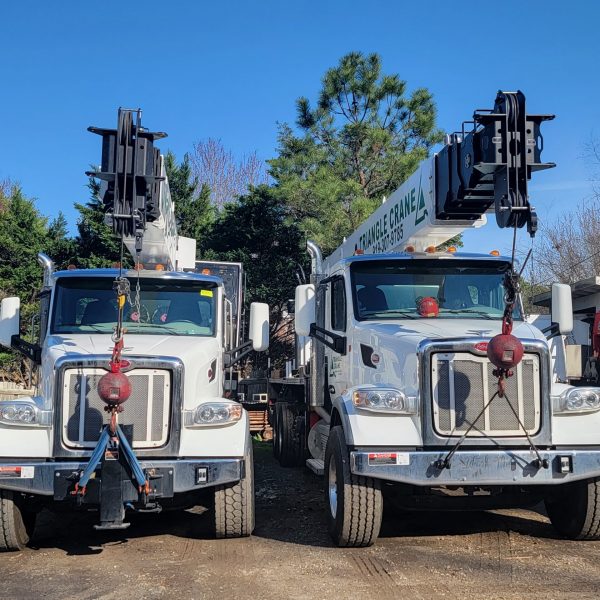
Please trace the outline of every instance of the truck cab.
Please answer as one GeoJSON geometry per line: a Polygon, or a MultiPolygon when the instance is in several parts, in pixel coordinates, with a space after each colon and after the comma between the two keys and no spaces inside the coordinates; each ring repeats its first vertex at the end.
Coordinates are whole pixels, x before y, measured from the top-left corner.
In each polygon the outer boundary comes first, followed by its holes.
{"type": "MultiPolygon", "coordinates": [[[[41,298],[40,339],[29,347],[38,370],[37,395],[0,403],[0,502],[9,520],[2,520],[1,549],[19,549],[26,544],[39,508],[65,502],[73,508],[100,509],[100,528],[124,528],[125,511],[158,512],[164,508],[185,508],[202,502],[209,495],[214,506],[214,532],[219,538],[249,535],[254,527],[254,506],[252,452],[247,415],[240,404],[227,398],[224,387],[226,369],[234,359],[232,311],[221,278],[189,272],[99,269],[52,272],[51,261],[42,256],[46,269],[41,298]],[[123,309],[124,341],[122,369],[131,383],[131,393],[117,419],[150,484],[149,492],[141,495],[117,456],[106,456],[88,483],[85,494],[76,494],[76,485],[110,417],[98,392],[99,380],[109,369],[118,315],[114,283],[119,277],[129,280],[130,291],[123,309]],[[108,490],[102,474],[116,467],[119,492],[108,490]],[[110,497],[112,507],[102,509],[110,497]]],[[[19,334],[19,299],[3,299],[0,320],[0,343],[7,347],[24,347],[19,334]]],[[[250,334],[254,338],[244,346],[264,351],[268,326],[268,306],[255,304],[251,307],[250,334]]]]}
{"type": "Polygon", "coordinates": [[[330,535],[341,546],[369,546],[378,536],[384,496],[406,508],[487,508],[533,504],[544,500],[553,525],[564,535],[577,538],[598,538],[600,531],[592,517],[600,502],[600,388],[571,386],[554,380],[547,336],[567,332],[572,325],[570,288],[559,285],[555,290],[553,328],[546,335],[525,320],[520,299],[512,310],[513,333],[523,344],[524,356],[506,379],[503,395],[498,394],[498,375],[487,354],[489,341],[502,331],[507,275],[513,269],[510,257],[461,253],[442,251],[357,255],[336,260],[314,261],[318,269],[313,283],[297,287],[295,329],[301,339],[310,339],[310,360],[301,366],[298,379],[271,383],[275,400],[275,450],[283,464],[299,464],[304,458],[313,471],[324,474],[326,506],[330,535]]]}

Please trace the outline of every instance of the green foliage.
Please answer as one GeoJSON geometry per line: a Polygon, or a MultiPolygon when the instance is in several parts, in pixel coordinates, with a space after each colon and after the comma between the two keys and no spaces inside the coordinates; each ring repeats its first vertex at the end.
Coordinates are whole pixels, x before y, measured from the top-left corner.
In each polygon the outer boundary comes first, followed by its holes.
{"type": "Polygon", "coordinates": [[[197,240],[197,248],[200,252],[204,247],[204,239],[216,216],[215,210],[210,199],[210,189],[205,184],[199,187],[197,178],[193,177],[188,153],[184,157],[182,163],[178,166],[175,155],[169,151],[165,157],[165,167],[169,181],[171,196],[174,202],[177,219],[178,233],[183,236],[192,238],[197,240]]]}
{"type": "MultiPolygon", "coordinates": [[[[280,202],[274,190],[265,184],[251,189],[247,195],[225,205],[206,240],[206,247],[212,249],[203,254],[202,259],[242,262],[246,273],[246,302],[248,306],[252,302],[267,302],[271,309],[271,326],[272,332],[280,326],[283,312],[289,299],[293,298],[296,282],[293,276],[299,269],[299,265],[306,267],[307,256],[304,247],[304,239],[300,230],[290,219],[288,207],[280,202]]],[[[282,362],[291,352],[290,340],[274,337],[272,341],[270,353],[282,362]]]]}
{"type": "Polygon", "coordinates": [[[520,283],[523,306],[525,314],[548,314],[548,309],[543,307],[535,306],[533,303],[534,296],[550,290],[550,286],[531,282],[521,277],[520,283]]]}
{"type": "MultiPolygon", "coordinates": [[[[62,214],[48,226],[47,219],[39,213],[33,200],[24,196],[19,186],[12,186],[8,193],[1,192],[0,215],[0,297],[19,296],[21,300],[21,333],[26,339],[30,339],[32,317],[38,313],[37,293],[42,282],[42,270],[37,260],[37,253],[42,252],[52,255],[54,249],[66,257],[70,252],[70,246],[66,236],[66,222],[62,214]]],[[[19,382],[24,382],[27,366],[22,358],[16,353],[3,350],[0,354],[0,372],[19,382]]]]}
{"type": "Polygon", "coordinates": [[[18,186],[14,186],[9,196],[4,199],[3,207],[0,213],[0,289],[5,296],[18,295],[25,304],[34,302],[41,278],[41,268],[37,263],[37,253],[44,250],[47,239],[47,221],[36,208],[33,200],[26,198],[18,186]]]}
{"type": "Polygon", "coordinates": [[[407,95],[405,82],[396,74],[388,75],[382,73],[380,57],[376,54],[365,55],[353,51],[340,59],[339,64],[326,72],[316,106],[303,96],[297,100],[297,123],[299,135],[287,124],[280,125],[278,156],[269,162],[279,197],[291,207],[294,218],[300,221],[300,228],[320,243],[326,252],[332,250],[380,204],[381,198],[396,189],[428,154],[432,146],[441,140],[442,132],[435,126],[436,110],[431,94],[422,87],[407,95]]]}
{"type": "Polygon", "coordinates": [[[105,208],[99,196],[100,186],[96,179],[90,178],[88,184],[90,192],[90,198],[86,204],[75,203],[75,208],[81,213],[77,223],[78,234],[75,240],[77,247],[77,257],[75,263],[78,268],[96,268],[109,267],[120,260],[120,244],[112,230],[105,222],[105,208]]]}
{"type": "Polygon", "coordinates": [[[67,223],[66,219],[63,213],[59,211],[59,215],[49,224],[47,235],[47,241],[45,247],[45,252],[54,262],[57,269],[65,269],[70,264],[74,262],[78,253],[76,241],[68,236],[67,223]]]}

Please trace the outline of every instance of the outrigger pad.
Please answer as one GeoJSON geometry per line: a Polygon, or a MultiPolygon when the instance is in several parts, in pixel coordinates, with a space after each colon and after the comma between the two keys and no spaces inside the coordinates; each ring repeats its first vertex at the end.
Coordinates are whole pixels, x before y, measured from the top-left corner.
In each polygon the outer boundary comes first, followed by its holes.
{"type": "Polygon", "coordinates": [[[106,455],[101,464],[100,505],[100,524],[94,526],[96,530],[117,529],[123,529],[129,527],[129,523],[123,523],[125,513],[122,480],[129,477],[118,458],[107,458],[106,455]]]}
{"type": "Polygon", "coordinates": [[[461,131],[448,136],[446,146],[436,155],[435,164],[436,200],[436,218],[442,220],[476,220],[494,205],[498,227],[522,227],[526,225],[529,232],[533,237],[537,228],[537,217],[529,202],[527,183],[533,172],[554,167],[555,163],[541,163],[543,140],[540,129],[543,121],[554,119],[554,115],[530,115],[526,114],[525,95],[521,92],[506,92],[498,91],[493,110],[476,110],[471,121],[463,123],[461,131]],[[467,123],[473,126],[469,132],[464,129],[467,123]]]}

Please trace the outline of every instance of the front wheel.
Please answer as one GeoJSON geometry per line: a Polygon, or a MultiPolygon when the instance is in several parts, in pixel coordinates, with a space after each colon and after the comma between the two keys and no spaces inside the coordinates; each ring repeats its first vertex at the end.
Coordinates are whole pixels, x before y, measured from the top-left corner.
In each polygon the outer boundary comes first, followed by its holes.
{"type": "Polygon", "coordinates": [[[600,480],[596,480],[576,482],[569,484],[555,496],[550,497],[545,500],[546,511],[552,524],[559,533],[567,538],[579,540],[600,540],[600,480]]]}
{"type": "Polygon", "coordinates": [[[382,518],[383,503],[379,480],[368,477],[351,474],[349,464],[350,458],[341,426],[336,426],[329,433],[325,455],[325,498],[329,532],[334,542],[341,547],[364,547],[372,545],[379,535],[382,518]]]}
{"type": "Polygon", "coordinates": [[[217,538],[233,538],[250,536],[254,528],[255,522],[255,505],[253,459],[252,442],[249,438],[249,448],[244,459],[245,469],[245,477],[239,482],[217,486],[214,493],[214,518],[215,534],[217,538]]]}
{"type": "Polygon", "coordinates": [[[26,546],[35,527],[36,513],[25,509],[24,502],[19,501],[20,496],[8,490],[0,490],[0,551],[16,551],[23,550],[26,546]]]}

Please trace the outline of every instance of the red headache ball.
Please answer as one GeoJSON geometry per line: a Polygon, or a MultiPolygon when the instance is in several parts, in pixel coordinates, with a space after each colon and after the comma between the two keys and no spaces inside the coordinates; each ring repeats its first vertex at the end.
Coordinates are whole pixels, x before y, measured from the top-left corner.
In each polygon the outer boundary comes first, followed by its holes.
{"type": "Polygon", "coordinates": [[[121,404],[127,400],[131,394],[132,388],[130,380],[124,373],[118,372],[109,372],[102,376],[98,383],[98,393],[100,397],[105,403],[115,405],[121,404]]]}
{"type": "Polygon", "coordinates": [[[418,312],[420,316],[427,317],[437,317],[439,314],[439,307],[438,303],[436,299],[432,297],[423,297],[418,303],[418,312]]]}
{"type": "Polygon", "coordinates": [[[522,359],[524,351],[522,344],[518,338],[510,334],[498,334],[490,340],[487,350],[487,355],[491,363],[497,367],[503,369],[509,369],[516,366],[522,359]]]}

